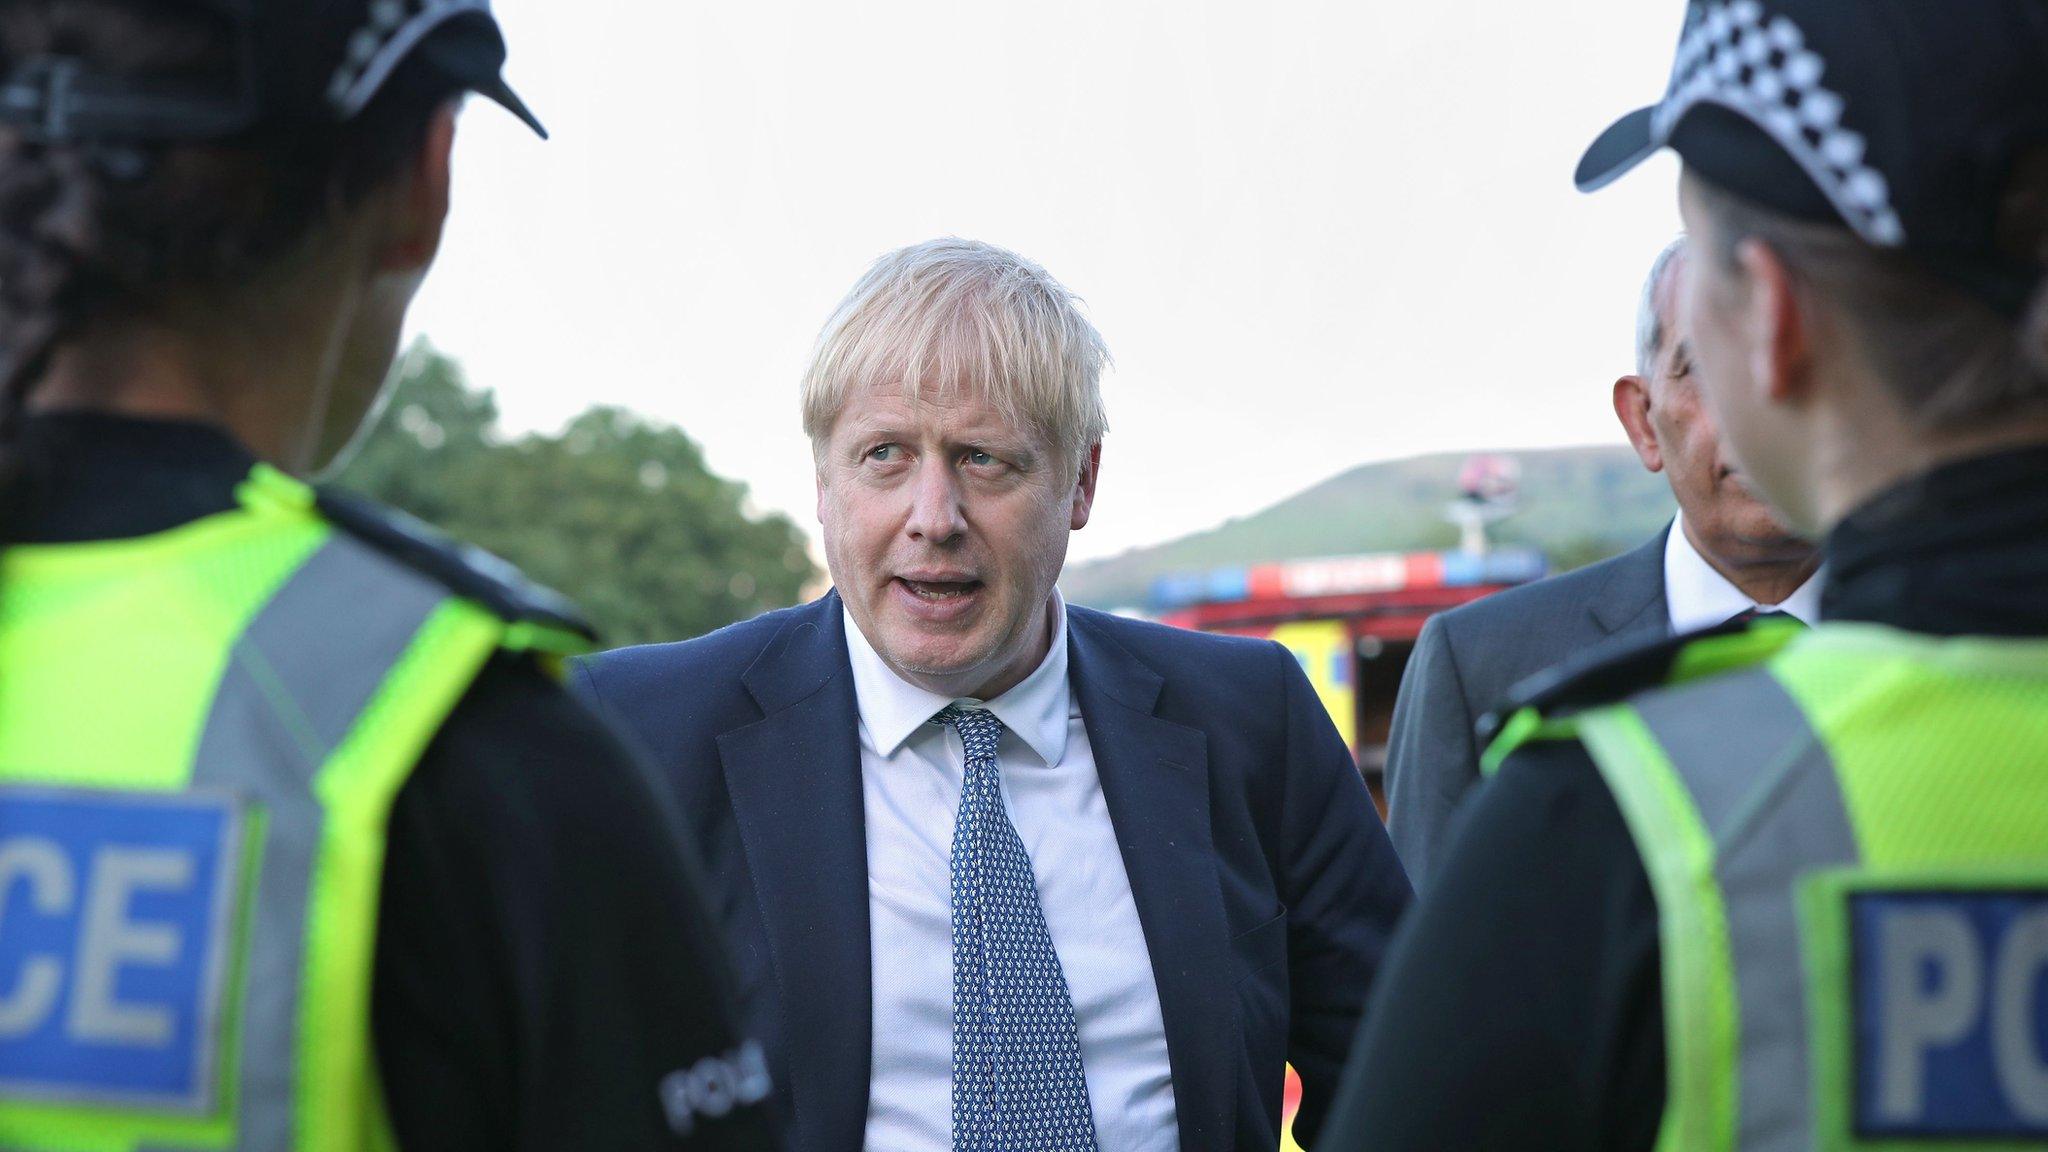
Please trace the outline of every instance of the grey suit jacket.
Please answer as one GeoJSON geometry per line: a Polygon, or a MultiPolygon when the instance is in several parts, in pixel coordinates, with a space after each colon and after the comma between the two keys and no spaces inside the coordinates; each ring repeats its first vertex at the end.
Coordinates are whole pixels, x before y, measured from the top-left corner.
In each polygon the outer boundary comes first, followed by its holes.
{"type": "Polygon", "coordinates": [[[1481,748],[1474,727],[1520,681],[1597,646],[1655,638],[1670,632],[1662,570],[1667,531],[1635,550],[1588,567],[1500,593],[1432,617],[1424,626],[1402,680],[1392,722],[1385,779],[1389,806],[1388,832],[1418,894],[1426,890],[1457,803],[1478,780],[1481,748]]]}

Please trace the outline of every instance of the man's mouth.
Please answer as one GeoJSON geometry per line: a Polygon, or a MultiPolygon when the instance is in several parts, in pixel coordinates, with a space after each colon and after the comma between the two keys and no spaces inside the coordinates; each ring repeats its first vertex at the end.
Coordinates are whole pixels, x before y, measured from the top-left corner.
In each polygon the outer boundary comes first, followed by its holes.
{"type": "Polygon", "coordinates": [[[908,577],[897,577],[896,582],[916,597],[927,602],[940,603],[958,599],[970,595],[982,587],[981,581],[969,579],[915,579],[908,577]]]}

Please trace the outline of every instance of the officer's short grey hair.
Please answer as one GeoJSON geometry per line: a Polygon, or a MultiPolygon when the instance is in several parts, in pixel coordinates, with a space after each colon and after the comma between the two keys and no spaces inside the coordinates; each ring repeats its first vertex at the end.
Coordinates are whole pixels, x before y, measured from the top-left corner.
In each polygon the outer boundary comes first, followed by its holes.
{"type": "Polygon", "coordinates": [[[899,387],[913,399],[968,391],[983,398],[1009,419],[1039,432],[1067,466],[1077,463],[1108,431],[1098,380],[1110,357],[1103,339],[1082,312],[1079,299],[1036,263],[994,245],[948,237],[907,247],[881,257],[848,294],[824,328],[801,386],[802,425],[820,455],[850,394],[872,387],[899,387]]]}
{"type": "Polygon", "coordinates": [[[1663,315],[1658,308],[1658,295],[1663,282],[1675,265],[1678,257],[1685,250],[1686,238],[1682,235],[1669,243],[1656,258],[1643,285],[1636,322],[1636,373],[1647,382],[1654,376],[1657,354],[1664,342],[1668,326],[1676,318],[1663,315]]]}

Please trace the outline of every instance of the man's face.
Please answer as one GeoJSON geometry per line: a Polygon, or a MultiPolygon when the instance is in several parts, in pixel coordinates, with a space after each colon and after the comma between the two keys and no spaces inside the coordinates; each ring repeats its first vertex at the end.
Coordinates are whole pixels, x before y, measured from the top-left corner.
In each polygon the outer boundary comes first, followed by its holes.
{"type": "Polygon", "coordinates": [[[1712,370],[1700,360],[1702,342],[1689,314],[1693,258],[1689,253],[1679,256],[1658,287],[1657,310],[1667,320],[1650,381],[1645,382],[1649,400],[1647,417],[1655,442],[1647,448],[1638,444],[1647,464],[1664,472],[1698,548],[1711,558],[1734,566],[1795,560],[1810,553],[1812,546],[1796,537],[1752,489],[1745,474],[1727,451],[1702,389],[1702,376],[1712,370]]]}
{"type": "MultiPolygon", "coordinates": [[[[1765,390],[1757,377],[1754,344],[1746,327],[1741,288],[1735,272],[1708,258],[1691,261],[1681,277],[1680,323],[1689,332],[1701,382],[1694,407],[1727,430],[1723,459],[1741,462],[1743,483],[1757,494],[1748,501],[1777,522],[1789,523],[1814,536],[1823,529],[1805,493],[1807,485],[1798,463],[1807,456],[1803,430],[1781,410],[1774,411],[1764,401],[1765,390]],[[1765,499],[1782,512],[1782,518],[1759,501],[1765,499]]],[[[1711,215],[1702,209],[1689,177],[1681,186],[1681,213],[1701,252],[1717,252],[1725,241],[1715,233],[1711,215]]]]}
{"type": "Polygon", "coordinates": [[[818,454],[818,508],[830,573],[858,628],[889,665],[907,679],[945,695],[991,698],[1023,679],[1042,660],[1049,637],[1048,604],[1065,559],[1069,532],[1087,524],[1100,450],[1070,466],[1040,433],[1012,422],[977,393],[962,392],[912,401],[899,387],[853,389],[818,454]]]}

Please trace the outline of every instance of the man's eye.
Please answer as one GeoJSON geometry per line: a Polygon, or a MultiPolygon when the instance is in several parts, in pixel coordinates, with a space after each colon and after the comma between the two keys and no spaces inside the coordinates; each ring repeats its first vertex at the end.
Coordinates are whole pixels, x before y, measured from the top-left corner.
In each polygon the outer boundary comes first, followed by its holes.
{"type": "Polygon", "coordinates": [[[1690,375],[1692,366],[1688,360],[1678,360],[1672,366],[1670,374],[1673,379],[1681,379],[1690,375]]]}
{"type": "Polygon", "coordinates": [[[900,456],[900,448],[892,444],[886,444],[870,449],[869,458],[878,462],[891,462],[900,456]]]}
{"type": "Polygon", "coordinates": [[[975,450],[968,453],[966,458],[969,463],[976,466],[984,467],[993,465],[998,461],[987,451],[975,450]]]}

